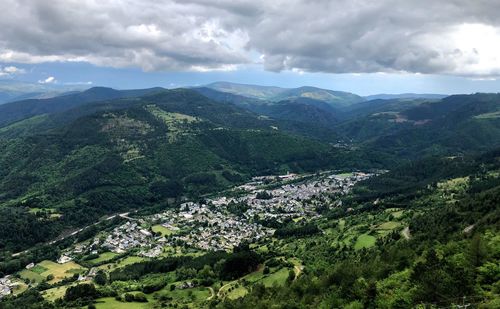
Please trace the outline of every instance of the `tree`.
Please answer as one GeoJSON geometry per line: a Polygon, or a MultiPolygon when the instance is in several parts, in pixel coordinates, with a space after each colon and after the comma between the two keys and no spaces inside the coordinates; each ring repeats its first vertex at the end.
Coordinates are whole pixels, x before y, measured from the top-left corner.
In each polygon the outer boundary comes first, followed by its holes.
{"type": "Polygon", "coordinates": [[[105,272],[101,270],[99,270],[96,274],[94,280],[98,285],[105,285],[107,281],[107,278],[105,272]]]}
{"type": "Polygon", "coordinates": [[[272,194],[266,191],[260,191],[262,192],[258,192],[256,196],[256,199],[267,200],[271,199],[273,198],[272,194]]]}
{"type": "Polygon", "coordinates": [[[128,302],[133,302],[135,299],[134,295],[129,293],[126,293],[124,296],[125,301],[128,302]]]}
{"type": "Polygon", "coordinates": [[[425,260],[418,262],[414,267],[410,279],[419,286],[417,294],[418,300],[431,302],[435,302],[446,298],[450,299],[455,297],[459,297],[463,295],[469,295],[471,292],[471,281],[467,279],[468,275],[462,267],[453,264],[449,262],[444,258],[440,258],[434,249],[430,249],[425,255],[425,260]]]}
{"type": "Polygon", "coordinates": [[[263,271],[264,276],[265,275],[269,274],[270,270],[269,267],[266,266],[263,271]]]}
{"type": "Polygon", "coordinates": [[[78,285],[69,287],[66,291],[64,298],[67,301],[73,301],[78,299],[85,298],[94,299],[98,297],[98,293],[94,285],[92,284],[80,284],[78,285]]]}
{"type": "Polygon", "coordinates": [[[471,267],[474,269],[482,264],[482,260],[483,260],[485,255],[485,251],[483,243],[480,234],[477,233],[473,235],[473,236],[467,253],[469,262],[471,267]]]}

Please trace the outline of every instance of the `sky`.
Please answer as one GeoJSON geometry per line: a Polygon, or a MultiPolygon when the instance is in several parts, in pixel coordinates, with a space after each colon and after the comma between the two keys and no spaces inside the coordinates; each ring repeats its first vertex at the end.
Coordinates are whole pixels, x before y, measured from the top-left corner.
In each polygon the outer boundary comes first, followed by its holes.
{"type": "Polygon", "coordinates": [[[500,0],[376,0],[258,0],[246,1],[224,0],[54,0],[48,1],[26,0],[0,0],[0,8],[4,13],[0,22],[0,79],[25,81],[42,84],[61,85],[107,86],[122,89],[160,86],[168,88],[201,85],[219,81],[290,87],[306,85],[352,92],[363,95],[379,93],[443,93],[500,92],[500,0]]]}

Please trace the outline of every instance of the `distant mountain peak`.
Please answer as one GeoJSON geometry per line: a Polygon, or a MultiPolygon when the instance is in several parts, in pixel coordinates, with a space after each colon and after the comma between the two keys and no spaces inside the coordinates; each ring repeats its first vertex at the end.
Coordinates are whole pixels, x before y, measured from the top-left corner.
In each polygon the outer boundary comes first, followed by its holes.
{"type": "Polygon", "coordinates": [[[229,82],[216,82],[205,86],[206,87],[222,92],[230,93],[251,98],[277,102],[278,101],[295,99],[296,98],[307,98],[330,103],[328,104],[343,106],[358,103],[364,101],[364,99],[358,95],[342,91],[337,91],[310,86],[303,86],[296,88],[284,88],[272,86],[265,86],[233,83],[229,82]]]}
{"type": "Polygon", "coordinates": [[[442,99],[448,96],[448,95],[441,94],[423,93],[411,93],[391,94],[387,94],[384,93],[380,94],[376,94],[363,97],[367,100],[375,100],[380,99],[384,100],[401,99],[434,99],[439,100],[437,99],[442,99]]]}

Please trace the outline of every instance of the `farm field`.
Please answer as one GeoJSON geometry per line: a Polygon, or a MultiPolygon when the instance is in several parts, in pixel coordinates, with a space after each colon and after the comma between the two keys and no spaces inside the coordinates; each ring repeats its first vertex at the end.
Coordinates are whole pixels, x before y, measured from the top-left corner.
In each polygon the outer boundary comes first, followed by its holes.
{"type": "Polygon", "coordinates": [[[364,248],[369,248],[375,245],[376,239],[375,237],[367,234],[363,234],[358,237],[356,242],[354,246],[354,249],[357,250],[364,248]]]}
{"type": "Polygon", "coordinates": [[[59,282],[65,278],[71,277],[76,273],[81,273],[86,269],[72,261],[63,264],[59,264],[51,261],[43,261],[38,264],[48,270],[40,274],[45,278],[50,275],[53,275],[53,279],[48,281],[50,284],[59,282]]]}
{"type": "MultiPolygon", "coordinates": [[[[60,298],[63,298],[65,294],[67,289],[72,286],[75,286],[77,283],[73,283],[73,284],[56,287],[46,290],[41,293],[43,297],[47,300],[52,301],[54,301],[60,298]]],[[[84,283],[89,283],[89,281],[80,281],[82,282],[78,282],[79,284],[84,283]]]]}
{"type": "Polygon", "coordinates": [[[22,279],[28,280],[33,283],[38,283],[42,282],[45,278],[40,275],[40,274],[33,272],[25,269],[18,273],[22,279]]]}
{"type": "Polygon", "coordinates": [[[112,259],[118,255],[117,253],[109,252],[104,252],[99,255],[99,257],[91,260],[86,261],[91,264],[96,264],[104,262],[112,259]]]}
{"type": "Polygon", "coordinates": [[[161,297],[168,297],[173,299],[169,302],[178,306],[186,305],[190,308],[199,308],[201,303],[205,302],[212,294],[208,288],[204,287],[198,287],[186,289],[177,289],[170,291],[168,287],[167,287],[162,290],[153,294],[154,295],[158,295],[161,297]]]}
{"type": "Polygon", "coordinates": [[[30,281],[35,283],[39,283],[46,279],[49,275],[53,275],[53,279],[52,279],[47,282],[51,284],[59,282],[65,278],[71,277],[76,273],[80,273],[86,269],[72,261],[63,264],[59,264],[51,261],[45,261],[41,262],[31,269],[29,270],[26,269],[21,271],[19,274],[21,278],[30,280],[30,281]]]}
{"type": "Polygon", "coordinates": [[[288,277],[289,273],[289,269],[285,268],[282,268],[274,273],[270,274],[267,276],[263,277],[260,281],[264,286],[269,287],[276,285],[281,286],[279,285],[284,285],[288,277]]]}
{"type": "Polygon", "coordinates": [[[119,268],[146,260],[147,259],[143,257],[133,256],[128,256],[124,258],[117,261],[113,263],[104,264],[96,268],[106,271],[111,271],[116,269],[119,268]]]}
{"type": "Polygon", "coordinates": [[[227,294],[227,298],[232,300],[245,296],[248,292],[248,291],[245,287],[239,286],[241,287],[236,288],[227,294]]]}
{"type": "Polygon", "coordinates": [[[12,290],[13,295],[18,295],[22,293],[28,289],[28,285],[22,280],[18,279],[12,280],[17,283],[17,286],[12,290]]]}
{"type": "Polygon", "coordinates": [[[487,113],[486,113],[478,115],[473,118],[477,119],[495,119],[500,118],[500,111],[495,112],[487,113]]]}
{"type": "Polygon", "coordinates": [[[137,309],[141,309],[152,308],[152,305],[149,303],[126,302],[122,302],[117,300],[113,297],[107,297],[105,298],[101,298],[97,300],[95,304],[96,308],[101,309],[120,309],[124,308],[137,309]]]}

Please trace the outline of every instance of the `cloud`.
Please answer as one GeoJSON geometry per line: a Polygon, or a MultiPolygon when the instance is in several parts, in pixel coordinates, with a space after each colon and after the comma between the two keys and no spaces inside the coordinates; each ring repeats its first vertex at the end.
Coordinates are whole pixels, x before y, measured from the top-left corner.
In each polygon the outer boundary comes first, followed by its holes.
{"type": "Polygon", "coordinates": [[[18,74],[24,74],[26,71],[23,69],[13,66],[9,66],[1,67],[0,65],[0,77],[11,77],[18,74]]]}
{"type": "Polygon", "coordinates": [[[81,81],[79,82],[66,82],[62,84],[66,85],[71,86],[88,85],[92,85],[94,83],[91,81],[81,81]]]}
{"type": "Polygon", "coordinates": [[[34,63],[53,61],[84,61],[101,66],[124,67],[139,67],[146,71],[192,71],[235,70],[239,66],[251,63],[259,65],[270,71],[293,70],[299,72],[353,73],[388,72],[432,73],[481,77],[500,75],[500,20],[497,16],[500,9],[500,0],[454,0],[448,1],[418,0],[308,0],[243,1],[225,0],[172,0],[168,1],[136,0],[113,1],[69,0],[38,1],[33,0],[2,0],[0,9],[11,12],[0,19],[0,61],[7,62],[34,63]],[[261,59],[255,59],[255,54],[262,55],[261,59]]]}
{"type": "Polygon", "coordinates": [[[57,81],[54,76],[50,76],[48,77],[44,80],[39,80],[38,83],[43,84],[50,84],[57,83],[57,81]]]}
{"type": "Polygon", "coordinates": [[[355,73],[390,72],[434,73],[457,75],[500,75],[500,20],[494,17],[500,8],[500,1],[468,1],[464,0],[444,1],[421,0],[417,1],[370,1],[366,0],[319,1],[288,1],[288,5],[283,5],[272,14],[268,12],[255,27],[251,28],[249,45],[263,55],[265,69],[276,71],[298,69],[311,72],[355,73]]]}

